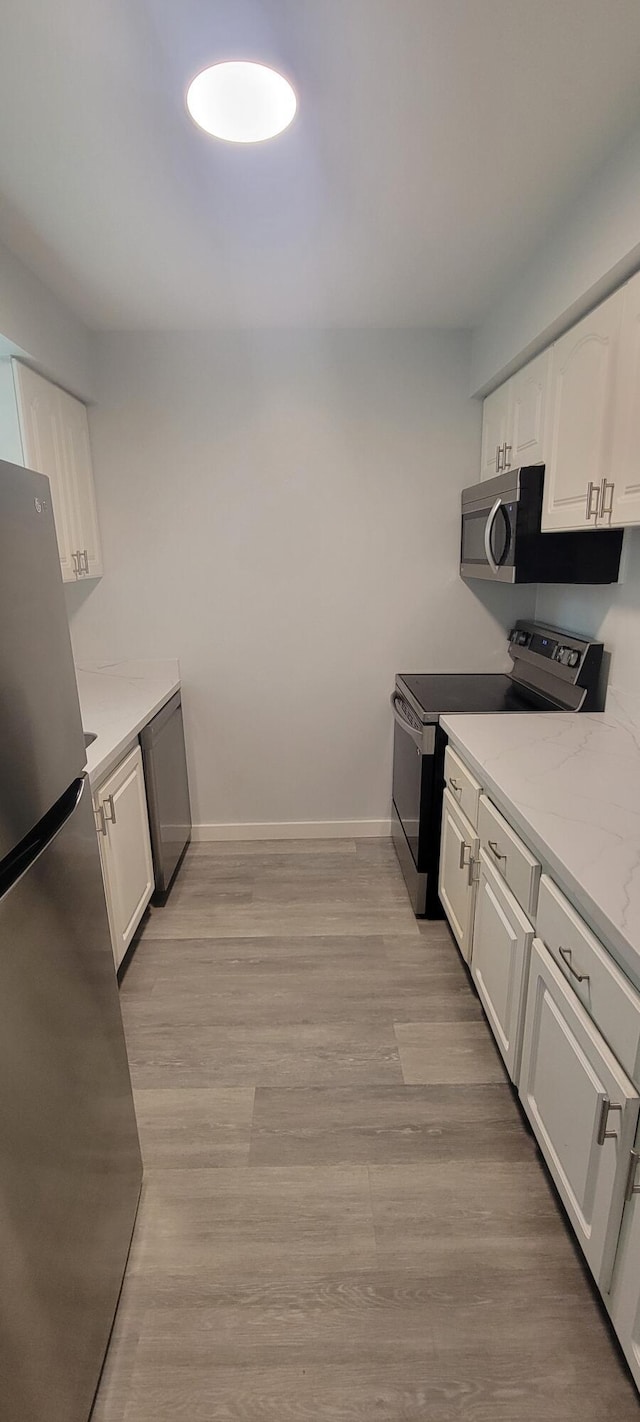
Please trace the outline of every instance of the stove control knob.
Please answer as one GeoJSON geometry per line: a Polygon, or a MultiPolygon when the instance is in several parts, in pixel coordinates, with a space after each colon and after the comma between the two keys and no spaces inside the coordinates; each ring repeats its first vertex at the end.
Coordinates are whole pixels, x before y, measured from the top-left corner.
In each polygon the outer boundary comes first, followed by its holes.
{"type": "Polygon", "coordinates": [[[574,668],[579,664],[580,660],[580,653],[576,650],[570,650],[568,656],[568,663],[569,667],[574,668]]]}

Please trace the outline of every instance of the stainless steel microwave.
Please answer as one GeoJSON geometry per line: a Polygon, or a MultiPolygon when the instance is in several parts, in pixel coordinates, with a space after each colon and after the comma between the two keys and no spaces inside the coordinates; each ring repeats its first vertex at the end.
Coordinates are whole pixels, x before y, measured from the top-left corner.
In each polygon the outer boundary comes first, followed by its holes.
{"type": "Polygon", "coordinates": [[[514,469],[466,489],[462,492],[462,517],[460,571],[463,577],[510,583],[604,584],[618,582],[623,531],[610,529],[545,533],[541,530],[544,466],[536,465],[514,469]]]}

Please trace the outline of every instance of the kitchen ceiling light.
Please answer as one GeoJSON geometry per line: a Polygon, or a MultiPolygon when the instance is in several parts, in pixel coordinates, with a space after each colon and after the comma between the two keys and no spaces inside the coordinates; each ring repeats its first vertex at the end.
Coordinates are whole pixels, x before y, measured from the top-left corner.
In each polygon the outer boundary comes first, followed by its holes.
{"type": "Polygon", "coordinates": [[[261,64],[235,61],[219,63],[200,72],[189,85],[186,98],[187,108],[194,122],[213,136],[235,143],[253,143],[263,141],[281,132],[291,123],[297,109],[297,100],[293,88],[281,74],[261,64]]]}

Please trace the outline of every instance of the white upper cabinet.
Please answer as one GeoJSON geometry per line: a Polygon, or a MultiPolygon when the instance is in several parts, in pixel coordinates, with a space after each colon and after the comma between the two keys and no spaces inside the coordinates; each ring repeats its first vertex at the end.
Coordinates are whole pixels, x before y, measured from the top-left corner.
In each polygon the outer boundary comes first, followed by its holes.
{"type": "Polygon", "coordinates": [[[484,400],[481,469],[481,479],[493,478],[499,473],[525,465],[543,463],[545,459],[544,440],[551,351],[547,349],[484,400]]]}
{"type": "Polygon", "coordinates": [[[640,273],[625,286],[613,423],[612,453],[609,481],[598,521],[615,525],[640,524],[640,273]]]}
{"type": "Polygon", "coordinates": [[[49,477],[61,567],[64,581],[75,581],[76,560],[74,554],[76,548],[71,485],[67,475],[57,397],[57,387],[14,360],[13,364],[24,461],[27,466],[49,477]]]}
{"type": "Polygon", "coordinates": [[[563,336],[552,348],[546,465],[542,522],[543,531],[584,529],[609,519],[602,513],[613,466],[612,437],[624,295],[622,288],[563,336]]]}
{"type": "Polygon", "coordinates": [[[545,427],[551,359],[551,350],[544,351],[521,370],[515,374],[509,382],[509,414],[506,453],[506,468],[545,463],[545,427]]]}
{"type": "Polygon", "coordinates": [[[97,577],[103,572],[102,555],[92,468],[87,412],[86,408],[80,401],[61,391],[62,430],[65,460],[73,490],[73,500],[80,566],[80,576],[97,577]]]}
{"type": "Polygon", "coordinates": [[[481,460],[481,480],[495,477],[503,468],[504,451],[507,440],[509,402],[509,381],[486,398],[483,405],[482,447],[481,460]]]}
{"type": "Polygon", "coordinates": [[[25,465],[49,476],[63,581],[74,581],[84,577],[98,577],[103,571],[89,439],[87,409],[82,403],[20,362],[14,360],[13,368],[25,465]]]}

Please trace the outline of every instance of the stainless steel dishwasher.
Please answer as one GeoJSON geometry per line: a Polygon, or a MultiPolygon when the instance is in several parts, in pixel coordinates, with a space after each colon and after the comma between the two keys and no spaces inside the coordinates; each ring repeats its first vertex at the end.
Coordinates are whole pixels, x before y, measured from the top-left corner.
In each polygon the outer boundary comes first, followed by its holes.
{"type": "Polygon", "coordinates": [[[148,804],[155,883],[154,902],[161,902],[165,899],[178,866],[191,837],[191,815],[181,700],[181,695],[178,691],[144,728],[140,736],[148,804]]]}

